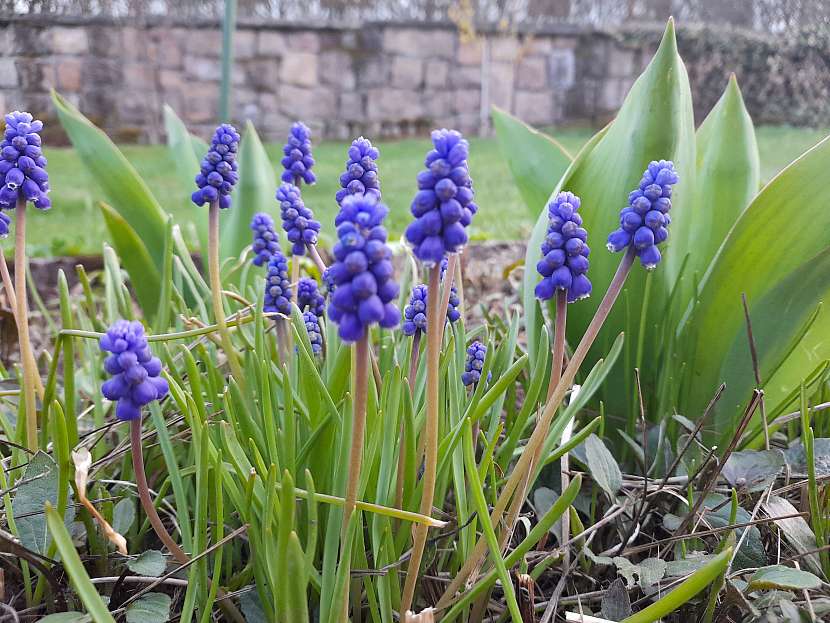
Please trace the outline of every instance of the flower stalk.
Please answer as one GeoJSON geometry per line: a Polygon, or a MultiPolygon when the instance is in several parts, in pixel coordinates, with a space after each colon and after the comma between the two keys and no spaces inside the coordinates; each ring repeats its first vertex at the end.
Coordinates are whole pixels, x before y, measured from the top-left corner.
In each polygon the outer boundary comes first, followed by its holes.
{"type": "Polygon", "coordinates": [[[37,417],[35,397],[37,370],[32,349],[29,330],[26,282],[26,265],[27,259],[25,249],[26,209],[26,199],[22,197],[17,199],[16,210],[15,247],[15,287],[16,317],[23,375],[23,396],[25,403],[26,427],[26,445],[31,450],[37,450],[37,417]]]}

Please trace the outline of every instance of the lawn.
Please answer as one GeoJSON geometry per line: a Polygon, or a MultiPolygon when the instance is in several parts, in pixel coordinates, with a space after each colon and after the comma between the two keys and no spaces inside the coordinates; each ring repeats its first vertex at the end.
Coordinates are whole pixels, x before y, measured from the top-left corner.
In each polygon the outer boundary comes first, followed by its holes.
{"type": "MultiPolygon", "coordinates": [[[[29,232],[30,252],[40,256],[97,253],[107,236],[96,203],[102,195],[84,170],[74,151],[69,148],[47,149],[54,207],[48,214],[34,214],[29,232]]],[[[473,237],[496,239],[518,239],[526,236],[533,224],[520,198],[494,138],[472,138],[470,164],[481,211],[473,226],[473,237]]],[[[409,220],[408,203],[414,192],[414,181],[430,143],[427,139],[408,139],[378,143],[381,150],[380,168],[382,191],[391,211],[389,222],[393,235],[399,235],[409,220]]],[[[163,207],[173,213],[178,223],[184,223],[193,218],[206,218],[206,212],[195,208],[182,193],[168,150],[163,146],[124,145],[123,151],[147,182],[163,207]]],[[[757,129],[762,168],[762,178],[765,183],[792,160],[827,134],[824,130],[766,126],[757,129]]],[[[317,185],[304,190],[305,199],[324,223],[332,222],[336,208],[334,196],[345,159],[346,144],[339,142],[325,142],[315,147],[317,185]]],[[[590,129],[574,128],[551,131],[564,147],[574,155],[591,134],[590,129]]],[[[277,167],[281,154],[280,144],[269,144],[266,149],[277,167]]]]}

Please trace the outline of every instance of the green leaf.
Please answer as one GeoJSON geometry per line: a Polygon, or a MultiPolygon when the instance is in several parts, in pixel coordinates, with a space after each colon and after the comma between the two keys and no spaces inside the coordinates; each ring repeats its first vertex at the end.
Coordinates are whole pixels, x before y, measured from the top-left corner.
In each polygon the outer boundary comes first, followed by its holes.
{"type": "Polygon", "coordinates": [[[544,210],[547,201],[558,181],[571,163],[572,157],[559,143],[549,136],[531,127],[507,112],[497,107],[492,108],[492,118],[502,155],[506,160],[521,195],[531,214],[535,215],[544,210]]]}
{"type": "Polygon", "coordinates": [[[46,501],[45,508],[46,523],[55,542],[65,569],[75,590],[92,619],[97,623],[114,623],[114,619],[87,574],[73,543],[70,535],[61,517],[50,503],[46,501]]]}
{"type": "Polygon", "coordinates": [[[624,619],[621,623],[652,623],[677,610],[717,579],[727,566],[732,554],[732,548],[728,548],[721,553],[714,557],[708,564],[701,568],[665,596],[644,609],[624,619]]]}
{"type": "Polygon", "coordinates": [[[613,498],[622,486],[622,475],[618,463],[601,439],[592,433],[585,441],[585,447],[587,466],[594,481],[613,498]]]}
{"type": "Polygon", "coordinates": [[[128,606],[126,612],[126,617],[127,623],[164,623],[170,619],[170,610],[172,601],[170,596],[162,593],[151,592],[144,595],[128,606]]]}
{"type": "Polygon", "coordinates": [[[252,123],[248,121],[245,126],[244,136],[241,141],[239,160],[239,179],[238,188],[234,194],[232,207],[228,210],[222,210],[220,215],[221,223],[221,258],[238,257],[245,247],[251,245],[250,221],[256,212],[266,212],[274,215],[276,203],[274,196],[277,184],[275,174],[268,156],[252,123]]]}
{"type": "Polygon", "coordinates": [[[139,240],[143,240],[150,257],[154,260],[157,270],[161,269],[163,257],[164,233],[167,215],[161,207],[145,182],[107,135],[93,124],[71,104],[53,90],[52,97],[60,121],[78,154],[79,159],[103,190],[107,200],[120,215],[135,231],[139,240]]]}
{"type": "Polygon", "coordinates": [[[785,462],[783,452],[778,449],[761,451],[750,450],[744,451],[738,451],[731,453],[723,468],[722,474],[732,486],[741,489],[745,489],[750,492],[763,490],[773,481],[782,470],[785,462]]]}
{"type": "Polygon", "coordinates": [[[86,614],[78,612],[64,612],[62,613],[57,613],[46,616],[40,619],[41,623],[89,623],[92,619],[86,614]]]}
{"type": "Polygon", "coordinates": [[[114,247],[118,254],[120,262],[129,275],[131,284],[136,296],[137,301],[148,318],[154,318],[159,308],[159,298],[161,291],[161,275],[158,267],[154,262],[150,255],[149,249],[137,232],[120,214],[107,204],[101,202],[100,207],[114,247]]]}
{"type": "Polygon", "coordinates": [[[690,224],[693,229],[690,237],[695,243],[694,252],[690,254],[688,274],[703,274],[734,223],[758,192],[760,181],[760,164],[753,124],[747,111],[736,79],[733,73],[722,96],[704,120],[697,131],[696,182],[692,208],[695,216],[690,224]]]}
{"type": "Polygon", "coordinates": [[[112,526],[115,531],[122,535],[127,533],[135,522],[136,512],[135,500],[131,498],[125,498],[117,502],[113,510],[113,519],[112,526]]]}
{"type": "Polygon", "coordinates": [[[137,575],[152,577],[158,577],[162,575],[166,568],[166,560],[161,552],[157,550],[147,550],[139,555],[138,557],[127,562],[127,567],[137,575]]]}
{"type": "MultiPolygon", "coordinates": [[[[15,491],[12,506],[18,538],[23,546],[32,551],[44,556],[48,555],[49,543],[46,518],[43,513],[44,504],[49,503],[57,508],[58,502],[59,469],[52,457],[39,450],[31,459],[28,464],[19,485],[15,491]]],[[[74,517],[74,505],[68,504],[65,513],[64,521],[69,525],[74,517]]]]}
{"type": "Polygon", "coordinates": [[[819,588],[822,584],[821,580],[810,572],[779,565],[774,565],[761,568],[754,572],[749,582],[747,591],[775,589],[788,590],[806,590],[819,588]]]}

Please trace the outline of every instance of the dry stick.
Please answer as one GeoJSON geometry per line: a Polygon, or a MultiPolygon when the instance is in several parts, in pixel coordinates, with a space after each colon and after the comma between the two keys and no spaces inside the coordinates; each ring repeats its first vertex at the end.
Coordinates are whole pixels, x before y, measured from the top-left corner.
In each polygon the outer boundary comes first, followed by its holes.
{"type": "MultiPolygon", "coordinates": [[[[420,507],[420,514],[431,516],[437,474],[439,411],[439,375],[440,355],[446,312],[442,315],[439,301],[441,264],[437,264],[430,269],[427,297],[428,310],[427,315],[427,346],[426,350],[427,366],[426,417],[424,437],[425,443],[425,465],[423,477],[423,490],[420,507]]],[[[412,552],[407,571],[400,611],[405,612],[411,609],[420,566],[428,534],[428,527],[419,525],[415,527],[412,552]]]]}
{"type": "MultiPolygon", "coordinates": [[[[621,261],[606,293],[554,391],[548,401],[538,424],[534,430],[500,495],[491,515],[492,525],[498,525],[513,493],[525,479],[530,464],[540,447],[544,444],[550,424],[559,406],[572,385],[578,371],[620,293],[633,264],[635,257],[633,248],[629,247],[621,261]]],[[[443,608],[464,583],[487,550],[487,545],[483,538],[480,538],[473,552],[439,600],[438,607],[443,608]]]]}
{"type": "Polygon", "coordinates": [[[463,316],[464,308],[464,291],[463,280],[462,265],[461,260],[459,255],[459,259],[456,264],[455,279],[459,301],[458,310],[463,316]]]}
{"type": "MultiPolygon", "coordinates": [[[[762,382],[761,378],[757,351],[753,333],[746,294],[742,293],[742,301],[746,324],[751,357],[756,385],[758,389],[762,389],[762,382]]],[[[770,444],[769,429],[766,415],[764,398],[762,394],[760,405],[760,415],[762,420],[766,451],[770,449],[770,444]]]]}
{"type": "MultiPolygon", "coordinates": [[[[183,551],[166,530],[156,510],[150,495],[143,458],[142,437],[142,421],[140,417],[131,420],[130,436],[133,466],[137,488],[142,507],[157,536],[181,565],[187,565],[191,563],[191,558],[183,551]]],[[[228,600],[223,600],[218,603],[227,616],[237,623],[244,623],[245,619],[233,604],[228,600]]],[[[220,597],[226,593],[220,588],[216,593],[220,597]]]]}
{"type": "Polygon", "coordinates": [[[308,244],[307,246],[309,253],[310,257],[317,267],[320,273],[321,279],[327,269],[327,267],[325,263],[322,259],[317,248],[315,244],[308,244]]]}
{"type": "Polygon", "coordinates": [[[30,341],[27,304],[26,275],[25,228],[26,220],[26,199],[18,198],[16,208],[15,241],[15,292],[20,294],[16,298],[16,320],[23,372],[23,395],[25,403],[27,446],[30,450],[35,450],[37,446],[37,417],[35,397],[35,392],[37,371],[30,341]]]}

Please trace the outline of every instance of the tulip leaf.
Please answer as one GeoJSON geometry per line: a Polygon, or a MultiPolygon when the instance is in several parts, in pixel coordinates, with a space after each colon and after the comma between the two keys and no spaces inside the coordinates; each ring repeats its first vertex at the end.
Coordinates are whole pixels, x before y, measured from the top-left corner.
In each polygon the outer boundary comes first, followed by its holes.
{"type": "Polygon", "coordinates": [[[245,247],[251,244],[250,223],[254,214],[260,212],[273,213],[276,205],[274,197],[276,186],[275,174],[265,149],[252,123],[248,121],[240,144],[239,165],[239,182],[234,194],[232,207],[228,210],[222,210],[220,215],[221,241],[221,258],[238,257],[245,247]]]}
{"type": "Polygon", "coordinates": [[[141,237],[119,213],[109,205],[101,203],[100,208],[114,247],[122,264],[130,277],[130,281],[137,300],[145,315],[152,321],[159,309],[159,299],[162,288],[161,283],[161,275],[141,237]]]}
{"type": "MultiPolygon", "coordinates": [[[[113,209],[133,229],[139,240],[143,241],[150,258],[158,270],[162,269],[167,214],[161,207],[145,182],[123,154],[104,132],[98,128],[62,96],[53,91],[52,97],[60,121],[78,154],[78,160],[84,165],[103,191],[106,199],[113,209]]],[[[126,257],[122,250],[121,257],[126,257]]]]}
{"type": "Polygon", "coordinates": [[[796,590],[815,589],[821,586],[822,582],[817,576],[810,572],[781,565],[774,565],[761,568],[754,572],[747,587],[747,591],[776,589],[787,590],[796,590]]]}
{"type": "Polygon", "coordinates": [[[492,118],[501,151],[509,167],[521,195],[531,214],[536,215],[542,210],[557,183],[572,161],[572,156],[557,142],[549,136],[531,127],[507,112],[497,107],[493,107],[492,118]]]}

